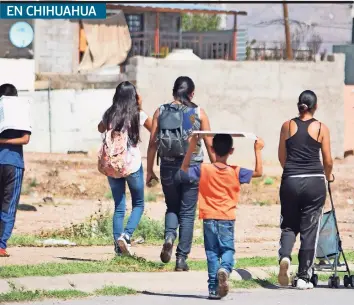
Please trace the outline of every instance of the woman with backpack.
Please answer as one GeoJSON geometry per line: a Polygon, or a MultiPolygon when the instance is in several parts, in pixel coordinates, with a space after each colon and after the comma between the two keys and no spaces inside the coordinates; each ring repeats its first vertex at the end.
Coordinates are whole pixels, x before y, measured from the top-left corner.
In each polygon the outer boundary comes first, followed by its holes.
{"type": "Polygon", "coordinates": [[[127,255],[131,255],[131,238],[142,216],[144,209],[144,177],[140,150],[138,144],[140,140],[140,126],[143,126],[150,131],[152,126],[152,118],[147,115],[142,109],[142,101],[133,84],[127,81],[119,84],[116,89],[111,107],[106,110],[101,121],[98,126],[99,133],[106,133],[99,155],[98,168],[100,172],[107,176],[115,204],[115,208],[113,218],[113,232],[115,248],[115,252],[119,255],[123,254],[127,255]],[[126,208],[126,181],[131,194],[132,202],[132,211],[125,228],[123,226],[126,208]]]}
{"type": "MultiPolygon", "coordinates": [[[[196,208],[198,196],[198,184],[192,181],[188,183],[177,185],[174,182],[174,176],[179,171],[189,144],[188,140],[189,136],[193,131],[202,130],[208,131],[210,128],[209,120],[204,110],[192,102],[194,94],[195,86],[192,80],[189,77],[183,76],[176,79],[173,89],[173,101],[160,107],[155,112],[153,120],[149,145],[147,155],[147,175],[146,182],[149,184],[151,180],[156,179],[153,168],[156,153],[161,161],[160,170],[161,182],[167,207],[165,218],[165,240],[160,257],[163,263],[167,263],[171,260],[173,245],[177,237],[177,230],[179,225],[179,242],[176,252],[176,271],[187,271],[189,270],[186,260],[191,249],[196,208]]],[[[203,162],[203,151],[201,146],[201,142],[199,142],[196,150],[192,157],[192,161],[191,165],[203,162]]],[[[212,142],[210,137],[205,137],[204,140],[210,159],[213,163],[214,157],[211,147],[212,142]]]]}

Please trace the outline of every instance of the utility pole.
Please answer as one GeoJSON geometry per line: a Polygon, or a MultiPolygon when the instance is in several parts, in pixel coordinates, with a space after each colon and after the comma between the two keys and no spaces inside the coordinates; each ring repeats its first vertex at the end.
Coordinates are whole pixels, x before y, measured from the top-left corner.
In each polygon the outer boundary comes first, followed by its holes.
{"type": "Polygon", "coordinates": [[[291,38],[289,24],[288,10],[288,6],[286,2],[284,0],[283,5],[284,23],[285,32],[286,48],[287,60],[291,60],[293,59],[293,55],[291,43],[291,38]]]}

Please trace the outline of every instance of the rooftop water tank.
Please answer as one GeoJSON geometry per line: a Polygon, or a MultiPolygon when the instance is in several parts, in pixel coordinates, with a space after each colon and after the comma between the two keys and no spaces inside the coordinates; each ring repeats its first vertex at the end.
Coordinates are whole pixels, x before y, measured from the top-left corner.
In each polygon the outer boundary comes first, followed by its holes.
{"type": "Polygon", "coordinates": [[[201,60],[198,56],[194,54],[192,49],[173,49],[173,51],[167,55],[165,59],[168,60],[201,60]]]}

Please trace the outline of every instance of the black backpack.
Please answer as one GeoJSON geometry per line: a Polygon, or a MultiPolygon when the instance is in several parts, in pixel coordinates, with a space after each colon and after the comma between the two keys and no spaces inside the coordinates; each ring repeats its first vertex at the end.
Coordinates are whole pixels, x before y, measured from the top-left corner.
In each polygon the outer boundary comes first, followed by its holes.
{"type": "Polygon", "coordinates": [[[163,158],[182,158],[185,156],[188,145],[188,137],[186,133],[183,129],[183,108],[179,107],[175,107],[170,104],[164,104],[160,109],[158,124],[158,133],[157,137],[158,145],[158,157],[163,158]]]}

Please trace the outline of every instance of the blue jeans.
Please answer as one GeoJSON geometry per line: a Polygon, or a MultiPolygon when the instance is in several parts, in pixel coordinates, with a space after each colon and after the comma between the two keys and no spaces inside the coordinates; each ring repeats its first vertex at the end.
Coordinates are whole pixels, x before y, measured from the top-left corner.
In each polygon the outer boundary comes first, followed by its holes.
{"type": "Polygon", "coordinates": [[[141,166],[139,170],[125,178],[121,178],[117,179],[110,177],[108,179],[112,193],[115,204],[115,209],[113,217],[113,235],[115,242],[123,232],[131,237],[138,225],[143,213],[144,209],[144,186],[143,167],[141,166]],[[124,220],[126,209],[126,181],[127,183],[131,194],[132,202],[132,211],[124,231],[124,220]]]}
{"type": "Polygon", "coordinates": [[[177,237],[177,230],[179,226],[179,243],[176,250],[176,254],[177,258],[187,258],[191,250],[193,236],[196,208],[198,197],[198,183],[193,182],[187,183],[182,183],[175,181],[175,175],[180,170],[181,162],[162,162],[160,168],[161,182],[167,208],[165,216],[165,238],[170,235],[174,241],[177,237]]]}
{"type": "Polygon", "coordinates": [[[14,227],[18,204],[19,202],[21,190],[24,171],[23,169],[10,165],[6,165],[0,164],[0,248],[5,250],[7,246],[7,242],[11,235],[14,227]]]}
{"type": "Polygon", "coordinates": [[[230,274],[232,271],[235,263],[234,256],[235,252],[234,241],[234,235],[235,221],[215,220],[208,220],[203,220],[204,238],[204,242],[205,250],[207,258],[208,270],[208,278],[209,290],[215,290],[218,284],[217,275],[219,268],[225,268],[230,274]]]}

